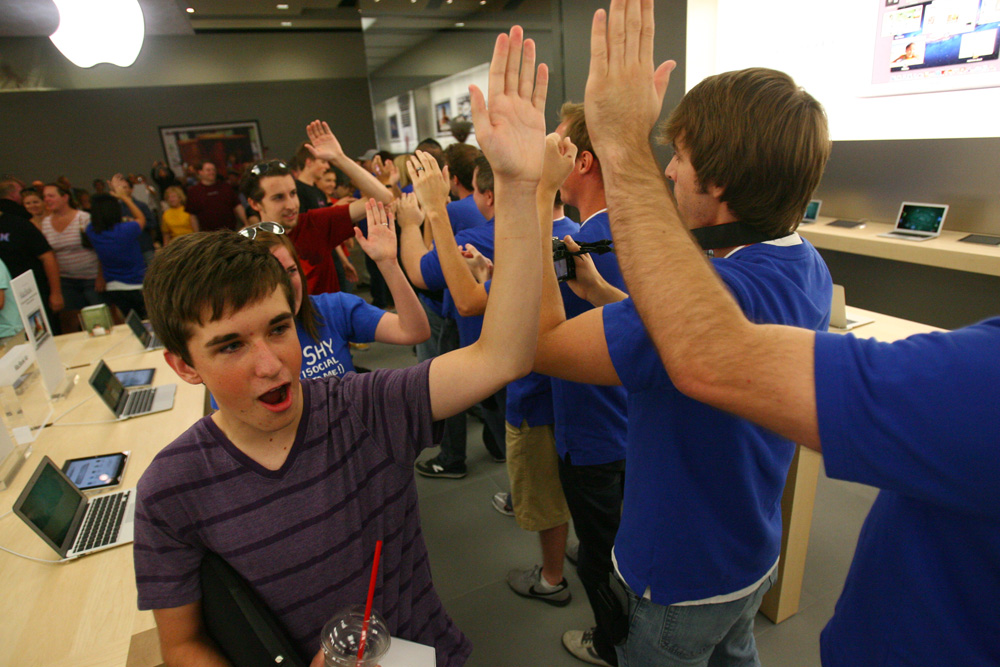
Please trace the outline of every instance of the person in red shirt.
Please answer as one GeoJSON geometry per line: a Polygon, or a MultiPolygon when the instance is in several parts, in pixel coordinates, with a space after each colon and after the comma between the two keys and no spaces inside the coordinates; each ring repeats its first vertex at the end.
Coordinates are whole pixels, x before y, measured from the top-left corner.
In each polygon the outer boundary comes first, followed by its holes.
{"type": "Polygon", "coordinates": [[[199,182],[188,188],[186,209],[188,213],[197,217],[202,231],[212,231],[220,229],[236,229],[247,224],[246,216],[237,194],[228,183],[217,181],[217,169],[215,164],[209,161],[203,161],[198,167],[199,182]]]}
{"type": "Polygon", "coordinates": [[[309,294],[339,291],[340,287],[332,256],[335,248],[349,238],[354,238],[354,223],[366,218],[365,201],[370,197],[387,205],[392,202],[392,196],[377,179],[346,156],[339,142],[326,123],[317,120],[309,124],[306,131],[310,141],[307,145],[316,159],[323,159],[345,172],[361,191],[365,199],[353,201],[345,205],[314,209],[301,213],[296,184],[290,168],[285,162],[274,160],[254,164],[244,175],[240,188],[262,221],[277,222],[283,226],[300,256],[311,268],[305,269],[309,294]]]}

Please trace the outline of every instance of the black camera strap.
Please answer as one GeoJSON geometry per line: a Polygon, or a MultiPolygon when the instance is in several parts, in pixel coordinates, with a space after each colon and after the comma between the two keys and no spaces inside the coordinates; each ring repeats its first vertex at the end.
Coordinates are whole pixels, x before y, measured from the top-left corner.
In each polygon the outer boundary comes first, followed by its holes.
{"type": "Polygon", "coordinates": [[[752,227],[741,221],[737,221],[720,225],[698,228],[690,231],[703,250],[741,246],[774,240],[788,235],[784,233],[777,235],[770,235],[752,227]]]}

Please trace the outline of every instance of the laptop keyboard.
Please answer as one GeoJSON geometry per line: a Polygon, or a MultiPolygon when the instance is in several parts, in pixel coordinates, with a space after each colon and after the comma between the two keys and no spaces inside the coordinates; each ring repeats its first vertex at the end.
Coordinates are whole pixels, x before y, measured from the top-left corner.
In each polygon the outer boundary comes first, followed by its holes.
{"type": "Polygon", "coordinates": [[[74,545],[74,552],[78,553],[111,544],[117,540],[130,493],[130,491],[97,497],[90,504],[85,522],[78,535],[74,545]]]}
{"type": "Polygon", "coordinates": [[[128,399],[126,408],[124,412],[125,416],[130,416],[144,413],[149,411],[152,405],[157,388],[147,388],[132,392],[128,399]]]}

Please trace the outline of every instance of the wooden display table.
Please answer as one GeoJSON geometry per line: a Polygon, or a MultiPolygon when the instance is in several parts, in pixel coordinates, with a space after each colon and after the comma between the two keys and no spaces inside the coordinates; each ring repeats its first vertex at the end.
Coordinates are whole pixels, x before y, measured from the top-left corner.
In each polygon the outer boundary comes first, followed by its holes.
{"type": "MultiPolygon", "coordinates": [[[[765,596],[759,611],[775,623],[780,623],[796,613],[799,607],[817,484],[822,458],[819,452],[799,446],[790,467],[782,500],[783,535],[778,578],[770,591],[765,596]]],[[[871,338],[885,342],[902,339],[915,334],[941,330],[937,328],[857,308],[847,307],[847,317],[854,320],[873,319],[872,323],[855,328],[850,333],[862,338],[871,338]]]]}

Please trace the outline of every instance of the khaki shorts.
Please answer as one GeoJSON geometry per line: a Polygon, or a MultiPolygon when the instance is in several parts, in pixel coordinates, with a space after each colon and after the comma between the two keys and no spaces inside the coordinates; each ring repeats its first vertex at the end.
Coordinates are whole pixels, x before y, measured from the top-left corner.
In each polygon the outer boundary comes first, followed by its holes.
{"type": "Polygon", "coordinates": [[[506,422],[507,467],[515,516],[518,524],[522,529],[530,531],[542,531],[567,523],[570,519],[570,513],[564,496],[559,477],[553,425],[529,427],[526,420],[519,429],[506,422]]]}

